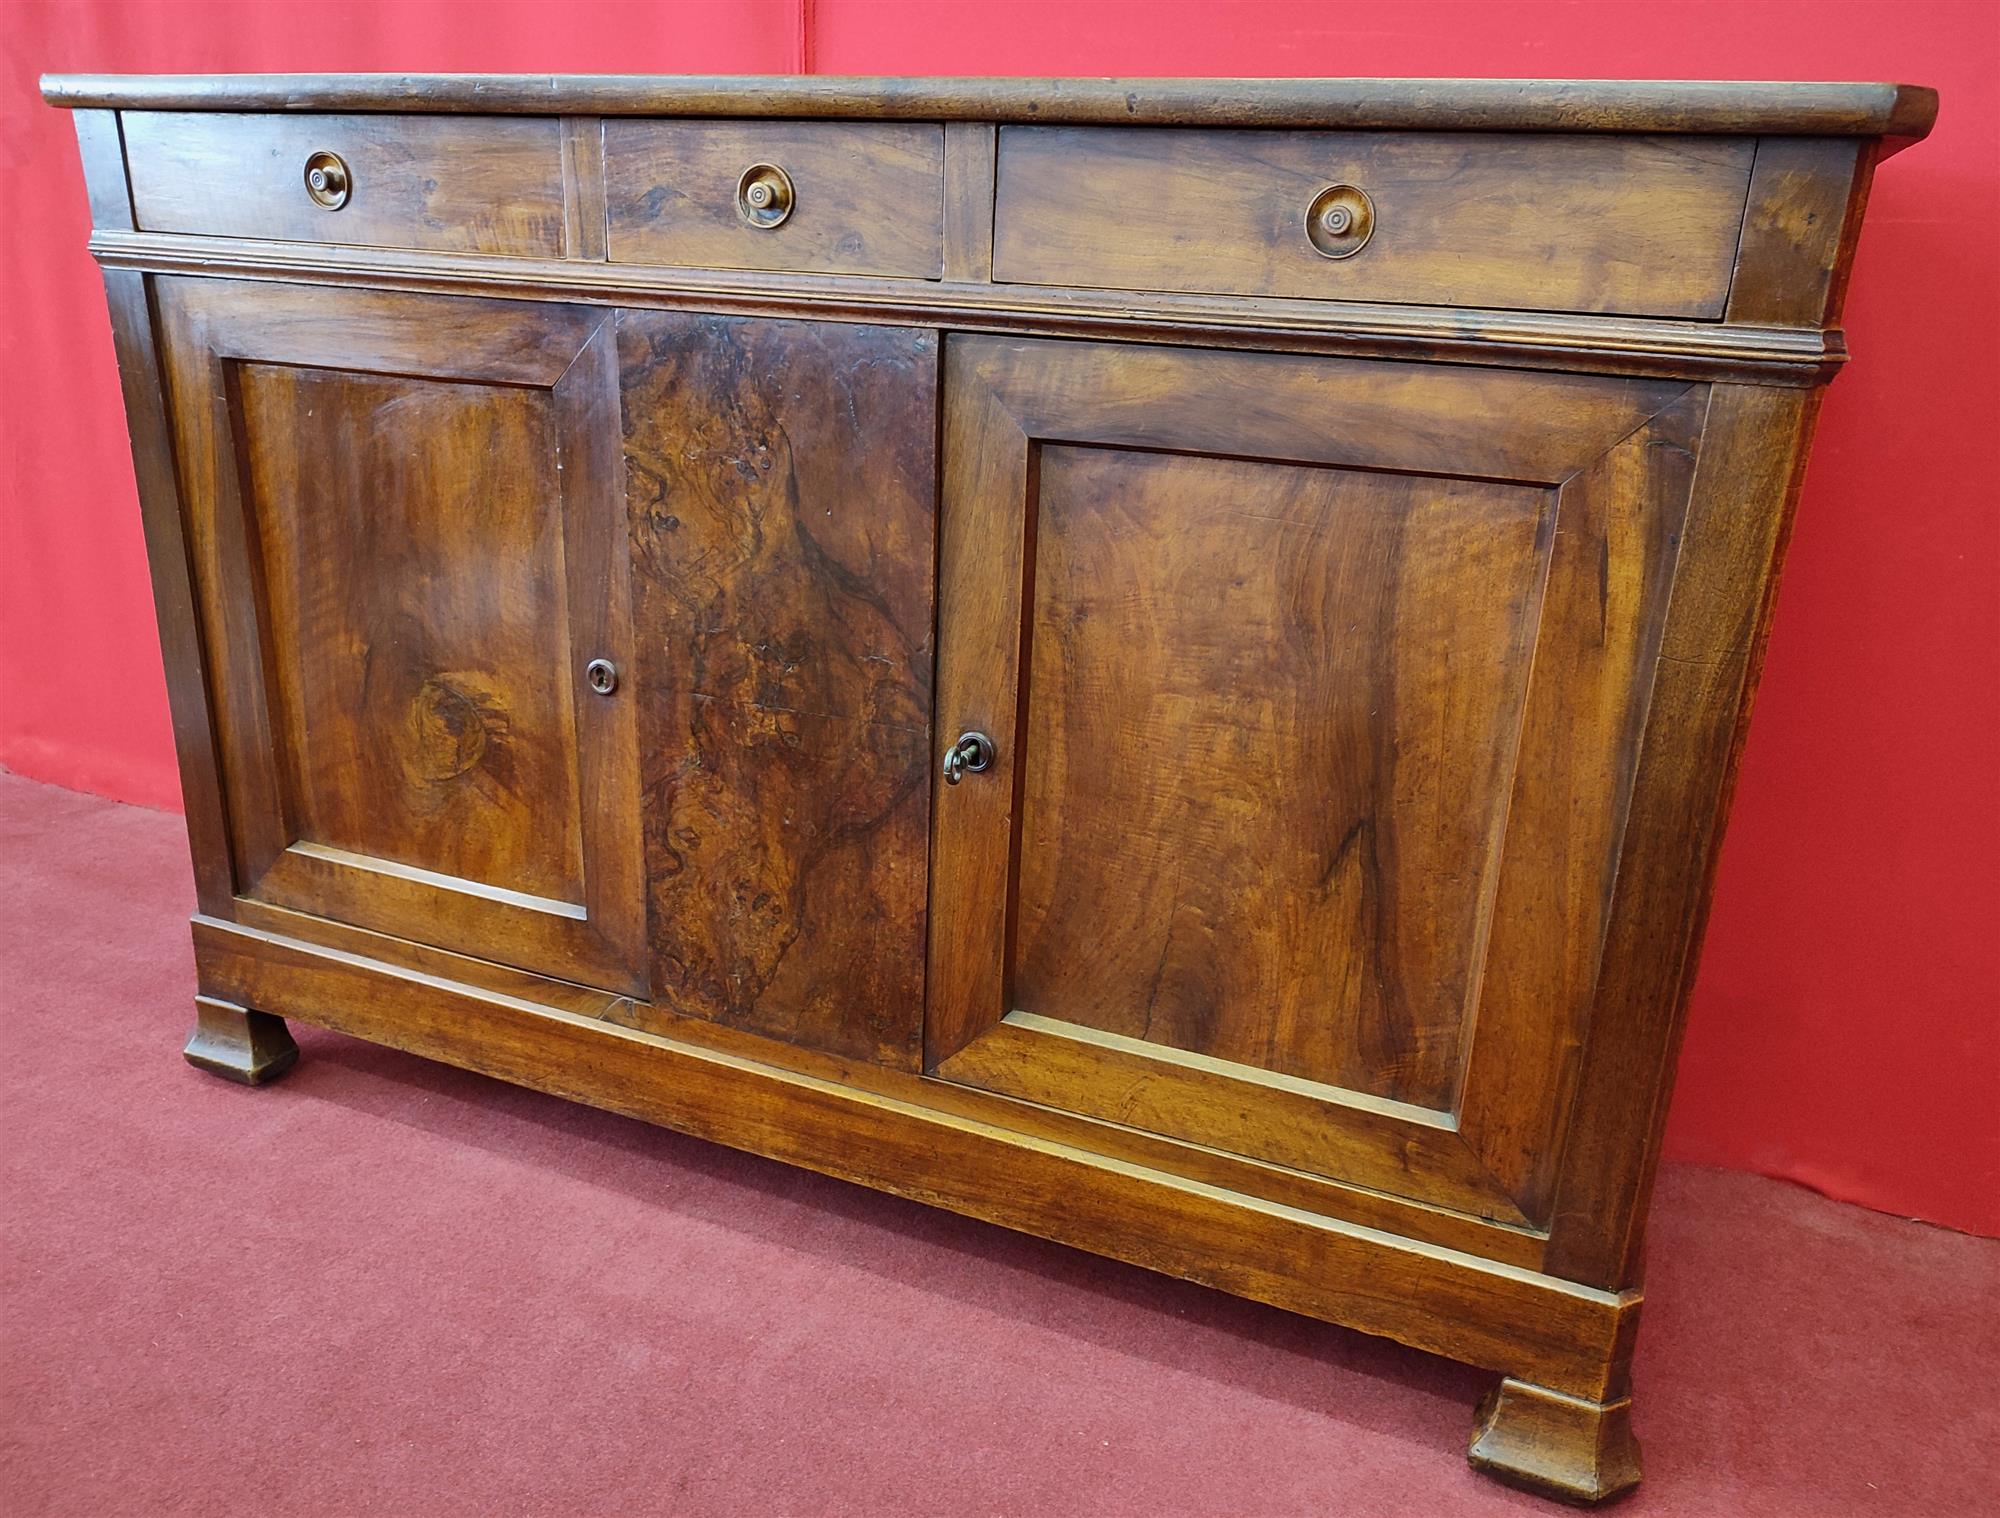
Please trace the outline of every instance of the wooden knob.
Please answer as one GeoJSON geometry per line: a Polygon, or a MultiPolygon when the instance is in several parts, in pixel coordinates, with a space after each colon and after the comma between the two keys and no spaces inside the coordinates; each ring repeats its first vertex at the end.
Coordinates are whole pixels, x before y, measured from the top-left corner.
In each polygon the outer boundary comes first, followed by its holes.
{"type": "Polygon", "coordinates": [[[747,224],[762,229],[772,229],[782,224],[791,214],[794,204],[793,184],[782,168],[771,164],[755,164],[744,171],[737,185],[737,207],[739,215],[747,224]]]}
{"type": "Polygon", "coordinates": [[[308,194],[317,204],[328,210],[337,210],[347,202],[351,183],[347,165],[338,155],[327,151],[320,151],[312,154],[305,162],[304,179],[308,194]]]}
{"type": "Polygon", "coordinates": [[[1350,257],[1366,246],[1374,227],[1374,208],[1370,197],[1358,187],[1339,183],[1322,190],[1309,205],[1305,219],[1305,232],[1314,249],[1323,256],[1334,259],[1350,257]]]}

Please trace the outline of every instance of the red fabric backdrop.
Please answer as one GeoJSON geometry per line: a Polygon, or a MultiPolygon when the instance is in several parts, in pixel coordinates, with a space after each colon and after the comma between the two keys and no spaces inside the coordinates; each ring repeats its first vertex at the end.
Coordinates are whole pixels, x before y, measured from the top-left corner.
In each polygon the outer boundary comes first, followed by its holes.
{"type": "Polygon", "coordinates": [[[1670,1133],[1671,1153],[1791,1177],[1868,1205],[2000,1235],[2000,467],[2000,86],[2000,9],[1989,0],[1603,0],[1352,0],[691,0],[622,4],[564,0],[272,0],[20,0],[0,11],[6,214],[0,218],[0,411],[5,427],[0,566],[0,762],[21,773],[150,805],[178,804],[166,704],[101,288],[82,248],[88,221],[69,123],[34,95],[39,71],[441,70],[445,71],[1399,75],[1900,79],[1941,89],[1942,122],[1930,140],[1889,165],[1879,179],[1846,322],[1857,360],[1831,389],[1805,494],[1718,890],[1670,1133]]]}

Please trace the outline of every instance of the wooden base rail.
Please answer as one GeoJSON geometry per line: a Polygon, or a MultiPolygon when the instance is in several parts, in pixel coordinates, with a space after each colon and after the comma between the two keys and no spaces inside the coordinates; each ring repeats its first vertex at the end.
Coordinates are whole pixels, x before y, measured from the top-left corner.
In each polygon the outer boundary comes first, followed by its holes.
{"type": "Polygon", "coordinates": [[[950,1113],[554,1007],[210,918],[196,917],[194,935],[203,996],[319,1026],[1184,1278],[1519,1377],[1581,1399],[1622,1395],[1622,1353],[1637,1325],[1640,1294],[1606,1292],[1264,1201],[950,1113]]]}

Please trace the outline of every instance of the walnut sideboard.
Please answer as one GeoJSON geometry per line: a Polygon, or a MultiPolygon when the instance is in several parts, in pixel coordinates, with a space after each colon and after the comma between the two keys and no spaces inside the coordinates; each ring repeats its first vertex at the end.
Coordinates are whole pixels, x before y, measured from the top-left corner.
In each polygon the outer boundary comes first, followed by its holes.
{"type": "Polygon", "coordinates": [[[255,1085],[290,1065],[294,1017],[1225,1289],[1499,1371],[1470,1445],[1474,1464],[1555,1495],[1599,1499],[1637,1481],[1629,1396],[1646,1206],[1712,872],[1818,394],[1842,362],[1842,293],[1875,164],[1929,130],[1936,96],[1900,85],[1433,81],[1086,81],[272,76],[46,79],[46,98],[74,109],[129,418],[198,885],[195,1065],[255,1085]]]}

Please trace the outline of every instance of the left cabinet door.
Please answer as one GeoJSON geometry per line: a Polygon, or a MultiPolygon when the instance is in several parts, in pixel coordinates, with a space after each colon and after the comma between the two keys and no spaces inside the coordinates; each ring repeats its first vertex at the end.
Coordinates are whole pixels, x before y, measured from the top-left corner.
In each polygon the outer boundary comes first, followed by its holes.
{"type": "Polygon", "coordinates": [[[645,995],[644,889],[631,668],[632,656],[615,335],[609,312],[579,307],[173,277],[155,282],[156,313],[239,895],[626,994],[645,995]]]}

